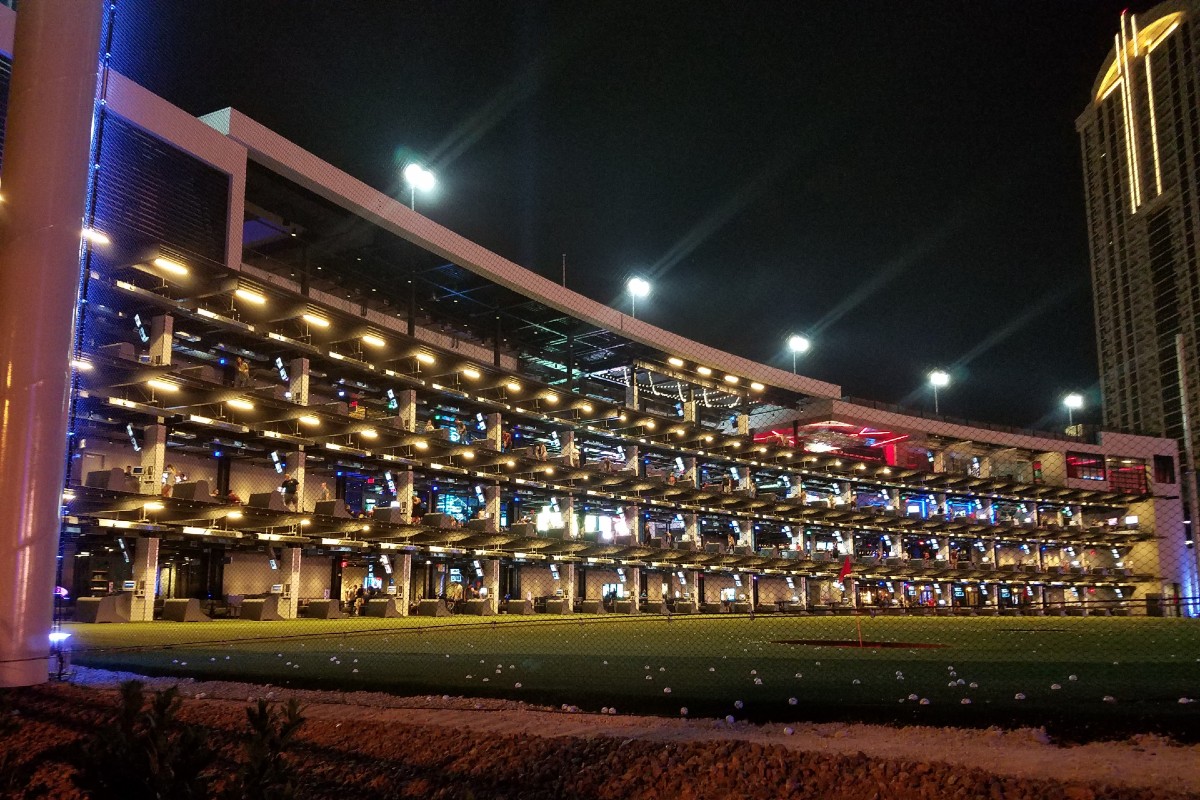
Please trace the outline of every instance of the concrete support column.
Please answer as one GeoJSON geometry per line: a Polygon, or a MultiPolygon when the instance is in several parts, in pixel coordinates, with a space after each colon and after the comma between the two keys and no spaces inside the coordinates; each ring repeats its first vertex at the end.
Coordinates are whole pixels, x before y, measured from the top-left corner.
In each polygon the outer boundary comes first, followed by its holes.
{"type": "Polygon", "coordinates": [[[155,603],[158,569],[160,540],[156,538],[142,538],[136,540],[134,551],[133,570],[133,577],[135,588],[131,606],[130,622],[152,622],[155,603]]]}
{"type": "Polygon", "coordinates": [[[693,570],[687,572],[687,578],[689,582],[685,594],[690,593],[691,599],[699,604],[703,602],[703,598],[700,591],[700,580],[701,572],[693,570]]]}
{"type": "Polygon", "coordinates": [[[295,619],[298,615],[298,604],[300,584],[302,549],[298,547],[284,548],[284,557],[282,562],[280,579],[284,587],[283,595],[280,599],[279,614],[287,619],[295,619]]]}
{"type": "Polygon", "coordinates": [[[635,611],[640,610],[641,576],[640,569],[636,567],[628,568],[628,588],[633,606],[635,611]]]}
{"type": "Polygon", "coordinates": [[[310,366],[308,358],[297,358],[290,361],[288,368],[288,388],[291,402],[300,405],[309,405],[309,382],[310,366]]]}
{"type": "Polygon", "coordinates": [[[484,573],[483,584],[487,589],[488,599],[492,612],[497,613],[499,606],[499,586],[500,564],[499,559],[488,559],[483,562],[484,573]]]}
{"type": "Polygon", "coordinates": [[[992,605],[998,608],[1000,604],[999,584],[992,584],[989,589],[990,596],[992,605]]]}
{"type": "Polygon", "coordinates": [[[900,558],[904,556],[903,538],[903,534],[896,533],[889,536],[891,543],[889,550],[889,556],[895,558],[900,558]]]}
{"type": "Polygon", "coordinates": [[[986,514],[986,518],[990,525],[995,523],[993,500],[990,498],[983,498],[981,501],[981,510],[986,514]]]}
{"type": "Polygon", "coordinates": [[[296,450],[287,454],[286,458],[287,470],[298,483],[296,502],[297,500],[296,511],[303,513],[309,507],[306,502],[307,497],[306,486],[306,458],[303,445],[298,445],[296,450]]]}
{"type": "Polygon", "coordinates": [[[486,517],[486,528],[488,532],[497,533],[500,529],[501,503],[501,489],[499,485],[491,485],[484,488],[485,505],[484,510],[486,517]]]}
{"type": "Polygon", "coordinates": [[[736,433],[740,436],[748,436],[750,433],[749,415],[745,413],[738,413],[736,416],[736,433]]]}
{"type": "Polygon", "coordinates": [[[635,444],[624,447],[627,468],[633,471],[634,474],[641,475],[642,471],[640,461],[640,453],[639,449],[635,444]]]}
{"type": "Polygon", "coordinates": [[[935,472],[940,473],[945,471],[945,453],[942,451],[934,451],[933,456],[932,470],[935,472]]]}
{"type": "Polygon", "coordinates": [[[857,579],[851,577],[847,577],[843,584],[844,588],[843,593],[843,597],[850,607],[854,608],[858,608],[857,585],[857,579]]]}
{"type": "Polygon", "coordinates": [[[4,380],[0,381],[0,579],[0,688],[33,685],[47,681],[62,490],[65,476],[64,444],[67,440],[67,406],[80,265],[81,221],[84,215],[101,24],[107,4],[34,2],[23,4],[16,20],[14,57],[7,112],[3,185],[6,201],[0,225],[0,364],[4,365],[4,380]]]}
{"type": "Polygon", "coordinates": [[[700,532],[699,519],[696,514],[684,514],[684,540],[694,542],[698,545],[701,541],[700,532]]]}
{"type": "Polygon", "coordinates": [[[625,388],[625,404],[627,407],[635,410],[639,408],[639,391],[637,381],[637,370],[633,369],[629,376],[629,382],[625,388]]]}
{"type": "Polygon", "coordinates": [[[895,512],[903,513],[903,509],[901,507],[901,501],[899,489],[895,488],[888,489],[888,501],[887,508],[895,512]]]}
{"type": "Polygon", "coordinates": [[[640,543],[642,539],[643,528],[641,510],[638,505],[626,505],[624,509],[625,520],[634,543],[640,543]]]}
{"type": "Polygon", "coordinates": [[[405,553],[393,557],[393,570],[397,586],[396,604],[401,615],[408,616],[411,603],[411,590],[413,559],[412,553],[405,553]]]}
{"type": "Polygon", "coordinates": [[[575,442],[575,434],[574,430],[568,430],[561,433],[560,437],[561,451],[564,457],[565,466],[570,467],[578,467],[581,462],[581,454],[575,442]]]}
{"type": "Polygon", "coordinates": [[[950,553],[950,537],[946,535],[939,535],[937,539],[938,543],[938,548],[937,559],[948,562],[950,553]]]}
{"type": "Polygon", "coordinates": [[[841,501],[841,505],[852,508],[855,502],[853,484],[849,482],[844,482],[839,485],[839,496],[841,501]]]}
{"type": "Polygon", "coordinates": [[[502,415],[498,413],[490,413],[485,418],[485,432],[484,436],[486,446],[496,451],[502,450],[502,438],[503,426],[502,415]]]}
{"type": "Polygon", "coordinates": [[[984,478],[989,478],[992,476],[993,468],[993,461],[991,457],[984,456],[979,459],[979,477],[984,478]]]}
{"type": "Polygon", "coordinates": [[[414,474],[411,468],[394,474],[394,481],[396,488],[396,501],[402,510],[402,516],[407,519],[411,517],[414,492],[414,474]]]}
{"type": "Polygon", "coordinates": [[[562,515],[566,530],[566,539],[574,539],[578,538],[579,533],[574,504],[574,497],[568,494],[562,497],[559,501],[559,507],[562,515]]]}
{"type": "Polygon", "coordinates": [[[140,487],[141,494],[170,496],[162,481],[163,473],[166,467],[166,453],[167,429],[165,425],[157,424],[144,427],[141,457],[141,464],[143,471],[140,487]]]}
{"type": "Polygon", "coordinates": [[[754,548],[754,528],[752,520],[738,519],[739,534],[737,544],[740,546],[754,548]]]}
{"type": "Polygon", "coordinates": [[[683,421],[689,423],[695,423],[698,418],[697,409],[698,411],[698,404],[693,400],[687,400],[682,403],[683,421]]]}
{"type": "Polygon", "coordinates": [[[565,599],[569,607],[573,607],[574,602],[577,595],[576,583],[577,573],[577,567],[575,563],[564,563],[560,565],[560,579],[565,599]]]}
{"type": "Polygon", "coordinates": [[[806,610],[809,606],[808,589],[808,577],[800,577],[797,586],[797,590],[800,601],[799,600],[801,608],[806,610]]]}
{"type": "Polygon", "coordinates": [[[691,480],[694,486],[698,488],[700,484],[696,457],[686,457],[682,459],[684,467],[684,471],[682,476],[683,480],[691,480]]]}
{"type": "Polygon", "coordinates": [[[167,366],[171,364],[173,348],[173,317],[169,315],[161,315],[152,318],[148,353],[152,364],[156,366],[167,366]]]}
{"type": "Polygon", "coordinates": [[[936,513],[939,517],[943,517],[947,516],[949,511],[947,494],[939,493],[934,495],[937,506],[936,513]]]}
{"type": "Polygon", "coordinates": [[[947,581],[942,583],[942,593],[941,598],[944,602],[945,606],[949,607],[953,606],[953,582],[947,581]]]}
{"type": "Polygon", "coordinates": [[[417,408],[416,391],[410,389],[396,392],[398,407],[398,417],[403,428],[410,432],[416,432],[417,408]]]}

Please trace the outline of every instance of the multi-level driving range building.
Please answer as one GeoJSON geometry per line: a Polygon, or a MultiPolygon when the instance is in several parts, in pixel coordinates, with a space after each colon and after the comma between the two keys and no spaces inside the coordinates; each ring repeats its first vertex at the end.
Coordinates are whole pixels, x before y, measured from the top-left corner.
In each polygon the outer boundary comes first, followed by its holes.
{"type": "Polygon", "coordinates": [[[1200,444],[1195,423],[1200,421],[1200,353],[1197,326],[1200,315],[1200,248],[1196,247],[1200,223],[1200,49],[1200,4],[1192,0],[1171,0],[1140,15],[1122,14],[1110,53],[1099,71],[1088,106],[1077,121],[1082,145],[1095,308],[1105,424],[1184,440],[1184,420],[1180,372],[1185,376],[1193,445],[1200,444]],[[1176,334],[1182,334],[1184,363],[1177,363],[1176,334]]]}
{"type": "Polygon", "coordinates": [[[843,398],[840,387],[756,363],[648,324],[562,288],[413,212],[232,109],[196,119],[112,70],[105,75],[96,129],[97,165],[81,246],[83,271],[60,577],[77,618],[152,620],[160,604],[167,617],[240,608],[243,617],[329,616],[352,586],[378,586],[377,614],[582,611],[733,611],[827,613],[869,607],[909,614],[1194,614],[1195,573],[1183,543],[1175,440],[1114,433],[1082,438],[969,424],[843,398]]]}

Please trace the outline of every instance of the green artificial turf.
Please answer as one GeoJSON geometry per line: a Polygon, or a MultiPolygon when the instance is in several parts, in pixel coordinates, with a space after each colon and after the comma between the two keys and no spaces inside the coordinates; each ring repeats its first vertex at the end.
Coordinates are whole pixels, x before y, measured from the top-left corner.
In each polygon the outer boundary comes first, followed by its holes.
{"type": "Polygon", "coordinates": [[[69,625],[74,663],[114,669],[320,688],[367,689],[402,693],[499,696],[592,709],[613,705],[620,710],[713,715],[770,719],[833,718],[999,724],[1040,723],[1083,730],[1090,737],[1149,727],[1192,738],[1189,730],[1200,725],[1200,703],[1180,704],[1180,697],[1200,699],[1200,624],[1193,620],[1132,618],[862,618],[862,636],[869,641],[943,645],[936,648],[866,648],[779,644],[787,640],[855,640],[855,619],[839,617],[721,616],[617,618],[613,617],[479,617],[319,620],[69,625]]]}

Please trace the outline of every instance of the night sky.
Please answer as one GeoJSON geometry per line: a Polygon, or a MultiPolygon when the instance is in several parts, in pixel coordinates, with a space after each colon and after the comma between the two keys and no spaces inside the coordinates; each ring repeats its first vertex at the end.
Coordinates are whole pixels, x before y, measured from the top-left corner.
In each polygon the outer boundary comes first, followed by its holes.
{"type": "Polygon", "coordinates": [[[1062,394],[1083,389],[1091,407],[1081,418],[1097,420],[1098,389],[1079,145],[1074,127],[1128,2],[1101,0],[732,3],[698,2],[247,2],[239,0],[175,3],[123,0],[114,45],[122,71],[193,114],[232,106],[362,180],[398,196],[398,168],[415,155],[432,165],[440,184],[417,208],[436,221],[555,281],[565,252],[570,288],[627,310],[624,281],[636,272],[652,279],[654,295],[638,304],[638,317],[729,351],[790,369],[786,335],[807,332],[816,343],[799,371],[838,384],[851,396],[930,407],[925,372],[947,366],[956,380],[941,396],[942,413],[1013,425],[1062,426],[1062,394]]]}

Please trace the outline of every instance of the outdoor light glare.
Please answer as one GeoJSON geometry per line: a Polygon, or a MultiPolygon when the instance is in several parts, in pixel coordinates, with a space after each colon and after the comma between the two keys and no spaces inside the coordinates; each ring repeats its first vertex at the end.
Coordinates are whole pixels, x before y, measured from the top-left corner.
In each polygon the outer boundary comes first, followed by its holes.
{"type": "Polygon", "coordinates": [[[361,436],[367,439],[376,439],[378,435],[377,431],[373,429],[365,429],[359,432],[361,436]]]}
{"type": "Polygon", "coordinates": [[[763,384],[759,382],[752,382],[749,387],[754,391],[763,391],[765,388],[763,384]]]}
{"type": "Polygon", "coordinates": [[[681,359],[677,357],[671,357],[667,359],[669,364],[675,367],[683,367],[685,362],[681,359]]]}
{"type": "Polygon", "coordinates": [[[414,443],[417,450],[424,450],[428,449],[428,444],[424,441],[418,441],[414,443]]]}
{"type": "Polygon", "coordinates": [[[147,385],[153,389],[166,392],[177,392],[179,389],[179,385],[157,379],[151,379],[147,381],[147,385]]]}
{"type": "Polygon", "coordinates": [[[481,378],[481,373],[478,369],[471,367],[467,367],[462,370],[462,375],[473,380],[477,380],[481,378]]]}
{"type": "Polygon", "coordinates": [[[93,369],[93,365],[88,362],[75,359],[70,364],[76,369],[80,371],[90,371],[93,369]]]}
{"type": "Polygon", "coordinates": [[[303,415],[298,418],[298,422],[307,426],[314,427],[320,425],[320,419],[313,415],[303,415]]]}
{"type": "Polygon", "coordinates": [[[950,384],[950,375],[946,372],[942,370],[934,370],[929,373],[928,377],[931,385],[937,388],[943,388],[950,384]]]}
{"type": "Polygon", "coordinates": [[[234,519],[234,520],[243,518],[243,512],[234,510],[228,513],[226,516],[227,519],[234,519]]]}
{"type": "Polygon", "coordinates": [[[806,353],[811,347],[811,342],[807,337],[800,335],[793,335],[789,337],[787,344],[790,350],[794,353],[806,353]]]}
{"type": "Polygon", "coordinates": [[[1082,408],[1084,404],[1084,399],[1082,395],[1078,393],[1070,393],[1064,397],[1063,402],[1066,407],[1071,410],[1078,410],[1082,408]]]}
{"type": "Polygon", "coordinates": [[[363,335],[361,338],[362,342],[376,348],[380,348],[386,346],[386,341],[378,335],[368,333],[363,335]]]}
{"type": "Polygon", "coordinates": [[[235,296],[242,299],[255,304],[262,305],[266,303],[266,297],[260,293],[246,288],[238,288],[235,292],[235,296]]]}
{"type": "Polygon", "coordinates": [[[253,403],[244,399],[233,399],[227,401],[227,405],[230,407],[242,410],[253,410],[255,407],[253,403]]]}
{"type": "Polygon", "coordinates": [[[422,352],[418,352],[415,357],[420,362],[429,365],[435,364],[436,360],[434,356],[428,353],[422,352]]]}
{"type": "Polygon", "coordinates": [[[711,376],[712,372],[710,368],[703,366],[698,366],[697,369],[698,374],[705,376],[711,376]]]}
{"type": "Polygon", "coordinates": [[[82,237],[86,240],[94,244],[103,245],[107,245],[111,244],[111,240],[107,235],[100,231],[93,228],[85,228],[82,232],[82,237]]]}
{"type": "Polygon", "coordinates": [[[740,379],[736,376],[726,374],[724,377],[724,381],[732,385],[738,384],[740,379]]]}
{"type": "Polygon", "coordinates": [[[160,502],[155,501],[153,502],[149,502],[144,505],[144,509],[147,511],[160,511],[165,508],[164,504],[160,502]]]}
{"type": "Polygon", "coordinates": [[[633,277],[628,280],[627,286],[628,290],[633,297],[643,298],[649,295],[651,288],[650,283],[642,277],[633,277]]]}
{"type": "Polygon", "coordinates": [[[323,317],[310,313],[306,313],[302,315],[302,319],[309,324],[321,328],[328,328],[330,324],[329,320],[323,317]]]}
{"type": "Polygon", "coordinates": [[[415,163],[410,163],[404,168],[403,175],[406,181],[410,186],[423,192],[432,190],[436,183],[435,177],[432,172],[415,163]]]}
{"type": "MultiPolygon", "coordinates": [[[[181,275],[185,275],[189,273],[187,267],[180,263],[163,257],[156,257],[151,263],[155,266],[166,271],[181,275]]],[[[261,302],[265,302],[264,298],[261,302]]]]}

